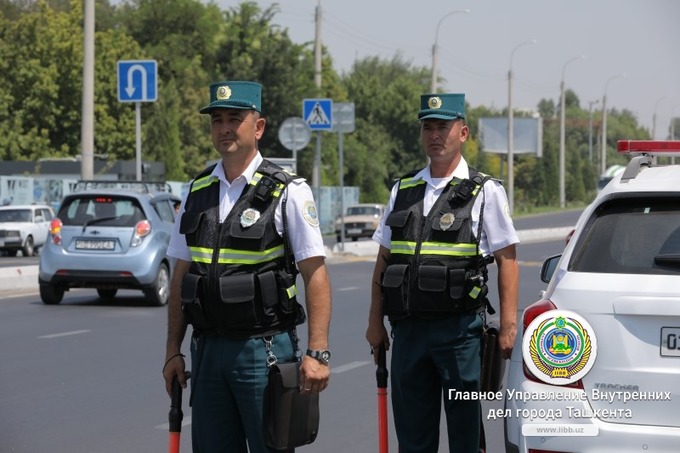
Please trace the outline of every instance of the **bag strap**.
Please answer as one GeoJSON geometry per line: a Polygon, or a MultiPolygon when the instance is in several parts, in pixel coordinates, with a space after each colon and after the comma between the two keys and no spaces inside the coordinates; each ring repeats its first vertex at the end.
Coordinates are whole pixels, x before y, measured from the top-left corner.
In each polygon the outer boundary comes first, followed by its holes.
{"type": "MultiPolygon", "coordinates": [[[[278,359],[272,350],[273,342],[273,336],[269,335],[269,336],[262,337],[265,346],[265,350],[267,354],[266,362],[268,370],[272,366],[278,364],[278,359]]],[[[295,326],[289,332],[294,349],[295,361],[299,361],[301,355],[301,351],[299,347],[299,340],[295,326]]]]}

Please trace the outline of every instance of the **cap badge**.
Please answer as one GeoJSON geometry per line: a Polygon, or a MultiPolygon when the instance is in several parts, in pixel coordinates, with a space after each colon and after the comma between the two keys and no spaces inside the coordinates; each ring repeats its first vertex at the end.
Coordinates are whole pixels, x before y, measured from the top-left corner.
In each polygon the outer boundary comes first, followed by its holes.
{"type": "Polygon", "coordinates": [[[230,98],[232,93],[231,89],[227,86],[221,86],[217,88],[216,94],[216,98],[219,100],[225,100],[230,98]]]}
{"type": "Polygon", "coordinates": [[[452,226],[455,220],[455,216],[451,213],[446,213],[440,218],[439,225],[441,229],[441,230],[446,231],[452,226]]]}
{"type": "Polygon", "coordinates": [[[435,96],[428,99],[428,107],[431,109],[438,109],[442,107],[442,103],[441,98],[435,96]]]}
{"type": "Polygon", "coordinates": [[[253,225],[260,217],[260,212],[252,208],[247,208],[249,209],[244,210],[240,218],[240,223],[242,227],[247,228],[253,225]]]}

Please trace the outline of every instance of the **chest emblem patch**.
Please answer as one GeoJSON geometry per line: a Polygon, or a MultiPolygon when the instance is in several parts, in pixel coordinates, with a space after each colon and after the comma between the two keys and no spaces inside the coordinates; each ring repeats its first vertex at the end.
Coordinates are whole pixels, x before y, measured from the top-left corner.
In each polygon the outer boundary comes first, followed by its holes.
{"type": "Polygon", "coordinates": [[[247,228],[253,225],[260,217],[260,212],[252,208],[248,208],[242,212],[240,219],[240,223],[242,227],[247,228]]]}
{"type": "Polygon", "coordinates": [[[455,216],[451,213],[446,213],[440,218],[439,225],[441,229],[441,230],[446,231],[452,226],[455,220],[455,216]]]}

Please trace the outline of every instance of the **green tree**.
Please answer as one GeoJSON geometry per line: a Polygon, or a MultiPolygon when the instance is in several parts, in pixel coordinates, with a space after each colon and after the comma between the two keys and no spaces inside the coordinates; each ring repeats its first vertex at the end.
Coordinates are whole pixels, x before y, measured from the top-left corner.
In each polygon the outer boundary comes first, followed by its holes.
{"type": "Polygon", "coordinates": [[[79,30],[83,19],[79,4],[74,6],[75,14],[52,11],[45,1],[40,1],[33,7],[25,11],[14,21],[0,20],[0,46],[2,70],[0,74],[0,102],[6,107],[0,111],[0,145],[3,159],[35,160],[48,155],[71,155],[78,145],[80,133],[80,91],[82,64],[82,35],[79,30]]]}
{"type": "MultiPolygon", "coordinates": [[[[395,178],[407,172],[425,165],[426,160],[419,143],[419,125],[417,118],[420,102],[420,95],[427,90],[427,68],[414,67],[398,55],[390,60],[383,60],[376,57],[370,57],[357,61],[350,72],[343,77],[343,84],[350,98],[355,104],[355,112],[357,120],[356,141],[371,145],[366,148],[372,159],[378,159],[385,164],[385,171],[371,175],[375,178],[382,177],[385,187],[392,187],[395,178]]],[[[348,168],[348,174],[360,174],[360,171],[348,168]]]]}

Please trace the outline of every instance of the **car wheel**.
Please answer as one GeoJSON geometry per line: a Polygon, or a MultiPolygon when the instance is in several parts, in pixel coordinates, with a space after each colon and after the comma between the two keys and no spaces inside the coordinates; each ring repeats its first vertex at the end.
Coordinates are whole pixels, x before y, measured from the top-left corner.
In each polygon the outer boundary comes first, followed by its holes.
{"type": "Polygon", "coordinates": [[[26,257],[33,256],[34,254],[35,249],[34,248],[34,244],[32,236],[28,236],[24,245],[22,249],[22,255],[26,257]]]}
{"type": "Polygon", "coordinates": [[[14,257],[17,255],[18,250],[14,249],[12,249],[7,251],[7,256],[14,257]]]}
{"type": "Polygon", "coordinates": [[[100,298],[105,299],[113,299],[117,293],[118,289],[114,288],[113,289],[109,288],[105,288],[103,289],[97,289],[97,292],[100,298]]]}
{"type": "Polygon", "coordinates": [[[353,238],[352,236],[352,241],[355,242],[359,239],[358,236],[354,236],[353,238]]]}
{"type": "Polygon", "coordinates": [[[64,288],[49,284],[42,285],[39,286],[40,296],[44,304],[51,305],[59,304],[62,301],[64,293],[64,288]]]}
{"type": "Polygon", "coordinates": [[[170,277],[168,265],[164,263],[162,263],[159,268],[154,285],[143,290],[145,296],[149,304],[155,306],[162,306],[167,304],[169,298],[170,284],[170,277]]]}

